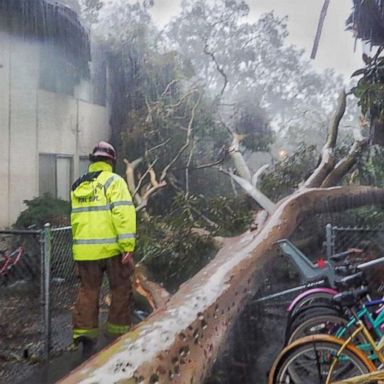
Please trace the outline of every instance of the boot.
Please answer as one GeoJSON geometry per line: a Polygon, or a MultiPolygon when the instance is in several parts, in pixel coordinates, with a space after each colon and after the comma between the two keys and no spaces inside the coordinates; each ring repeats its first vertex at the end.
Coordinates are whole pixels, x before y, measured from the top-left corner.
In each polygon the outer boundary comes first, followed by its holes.
{"type": "Polygon", "coordinates": [[[82,346],[82,358],[87,359],[95,353],[97,341],[88,337],[84,336],[79,337],[75,339],[75,344],[79,345],[81,342],[82,346]]]}

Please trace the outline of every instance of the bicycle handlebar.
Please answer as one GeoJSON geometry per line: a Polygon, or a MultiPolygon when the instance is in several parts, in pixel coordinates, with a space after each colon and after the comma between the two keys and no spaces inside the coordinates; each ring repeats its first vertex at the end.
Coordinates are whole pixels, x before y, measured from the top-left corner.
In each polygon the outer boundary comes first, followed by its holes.
{"type": "Polygon", "coordinates": [[[343,306],[347,306],[349,307],[354,306],[357,302],[359,300],[368,293],[368,287],[364,286],[364,287],[359,288],[344,292],[338,294],[333,297],[333,301],[343,306]]]}

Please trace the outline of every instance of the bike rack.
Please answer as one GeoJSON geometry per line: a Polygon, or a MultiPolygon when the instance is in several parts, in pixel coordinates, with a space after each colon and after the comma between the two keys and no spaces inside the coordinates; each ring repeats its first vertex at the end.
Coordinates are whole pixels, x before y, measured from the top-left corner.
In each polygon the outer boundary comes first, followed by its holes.
{"type": "Polygon", "coordinates": [[[324,279],[329,282],[329,284],[333,289],[335,286],[335,276],[334,269],[328,260],[322,268],[311,262],[306,255],[297,248],[293,243],[286,239],[281,239],[283,240],[276,241],[284,255],[288,256],[297,268],[301,276],[305,282],[311,282],[324,279]]]}

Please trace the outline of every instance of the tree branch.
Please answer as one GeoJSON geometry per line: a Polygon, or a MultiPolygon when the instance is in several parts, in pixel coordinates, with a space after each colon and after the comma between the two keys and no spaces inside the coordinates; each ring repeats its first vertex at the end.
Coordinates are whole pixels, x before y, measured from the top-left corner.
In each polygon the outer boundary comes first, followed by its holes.
{"type": "Polygon", "coordinates": [[[331,187],[337,185],[342,178],[348,173],[355,164],[361,154],[366,148],[370,140],[366,139],[362,141],[355,141],[348,154],[348,155],[338,162],[332,171],[330,172],[321,185],[322,189],[323,188],[331,187]]]}
{"type": "Polygon", "coordinates": [[[241,140],[243,136],[236,133],[233,133],[233,139],[230,147],[228,152],[232,159],[234,163],[236,170],[240,177],[250,182],[251,182],[251,173],[249,168],[240,150],[240,146],[241,140]]]}
{"type": "Polygon", "coordinates": [[[157,145],[146,150],[146,154],[150,152],[154,151],[164,146],[170,142],[171,140],[171,138],[168,138],[168,139],[157,145]]]}
{"type": "Polygon", "coordinates": [[[269,164],[264,164],[266,165],[261,166],[254,174],[251,181],[253,186],[256,188],[260,178],[265,171],[269,166],[269,164]]]}
{"type": "Polygon", "coordinates": [[[340,122],[344,115],[346,108],[346,94],[345,90],[342,90],[338,98],[337,105],[336,109],[330,121],[328,128],[327,144],[326,145],[330,148],[334,148],[336,145],[338,135],[338,131],[340,122]]]}
{"type": "Polygon", "coordinates": [[[345,112],[346,104],[346,94],[344,90],[340,94],[338,100],[337,106],[334,114],[331,119],[328,127],[328,131],[327,140],[322,150],[321,161],[319,165],[312,174],[307,180],[304,184],[304,187],[307,188],[319,187],[334,167],[335,163],[334,149],[336,144],[338,133],[339,124],[345,112]]]}
{"type": "Polygon", "coordinates": [[[170,81],[161,95],[161,97],[164,97],[168,92],[171,86],[178,82],[179,80],[177,79],[173,79],[171,82],[170,81]]]}
{"type": "Polygon", "coordinates": [[[192,160],[195,147],[195,141],[193,140],[192,146],[188,159],[185,170],[185,180],[186,196],[190,195],[189,194],[189,179],[190,167],[192,160]]]}
{"type": "Polygon", "coordinates": [[[136,185],[134,172],[137,167],[143,160],[143,158],[139,158],[130,163],[127,159],[123,160],[126,165],[126,179],[128,186],[129,189],[132,194],[132,197],[135,199],[136,203],[140,205],[142,202],[140,197],[136,193],[136,185]]]}
{"type": "Polygon", "coordinates": [[[205,43],[204,48],[203,50],[206,55],[210,56],[212,60],[215,65],[217,70],[223,78],[224,82],[224,83],[220,92],[220,96],[222,96],[223,95],[228,83],[228,78],[222,66],[220,66],[216,58],[215,54],[208,49],[208,39],[205,39],[205,43]]]}
{"type": "Polygon", "coordinates": [[[155,159],[149,166],[145,172],[141,177],[134,192],[134,195],[136,195],[140,189],[143,181],[153,167],[156,163],[158,160],[159,159],[155,159]]]}
{"type": "Polygon", "coordinates": [[[159,179],[161,182],[164,181],[170,168],[175,164],[182,154],[188,147],[190,143],[190,139],[192,134],[194,120],[195,118],[196,110],[201,100],[201,96],[200,94],[198,99],[193,107],[190,120],[188,126],[188,128],[186,140],[185,144],[182,146],[174,157],[169,163],[163,170],[159,179]]]}
{"type": "Polygon", "coordinates": [[[191,171],[196,170],[207,168],[215,167],[216,166],[221,164],[225,161],[226,157],[226,152],[223,157],[220,159],[216,161],[210,163],[204,164],[194,167],[190,169],[191,171]]]}
{"type": "Polygon", "coordinates": [[[264,209],[269,213],[273,212],[276,206],[272,201],[259,190],[252,185],[249,181],[245,179],[235,175],[232,173],[224,170],[220,170],[224,173],[228,175],[240,185],[244,189],[246,193],[250,196],[264,209]]]}

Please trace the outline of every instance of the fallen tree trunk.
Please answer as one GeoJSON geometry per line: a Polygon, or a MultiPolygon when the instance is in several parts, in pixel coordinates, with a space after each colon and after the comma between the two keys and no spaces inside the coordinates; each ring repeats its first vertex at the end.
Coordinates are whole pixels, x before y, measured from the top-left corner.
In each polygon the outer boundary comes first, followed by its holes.
{"type": "Polygon", "coordinates": [[[384,382],[384,371],[378,371],[376,372],[370,373],[352,378],[339,381],[332,383],[335,384],[368,384],[373,382],[373,380],[377,384],[383,384],[384,382]],[[379,381],[376,382],[376,380],[381,380],[379,381]]]}
{"type": "Polygon", "coordinates": [[[254,278],[267,261],[271,246],[279,239],[289,237],[302,220],[317,213],[343,210],[371,204],[382,204],[384,200],[384,189],[360,186],[311,189],[303,189],[278,204],[266,223],[259,231],[248,232],[241,236],[225,240],[224,245],[213,261],[191,279],[181,286],[178,292],[170,298],[168,302],[138,326],[87,362],[63,380],[61,384],[96,383],[180,383],[202,383],[225,341],[229,330],[252,292],[263,283],[254,278]]]}

